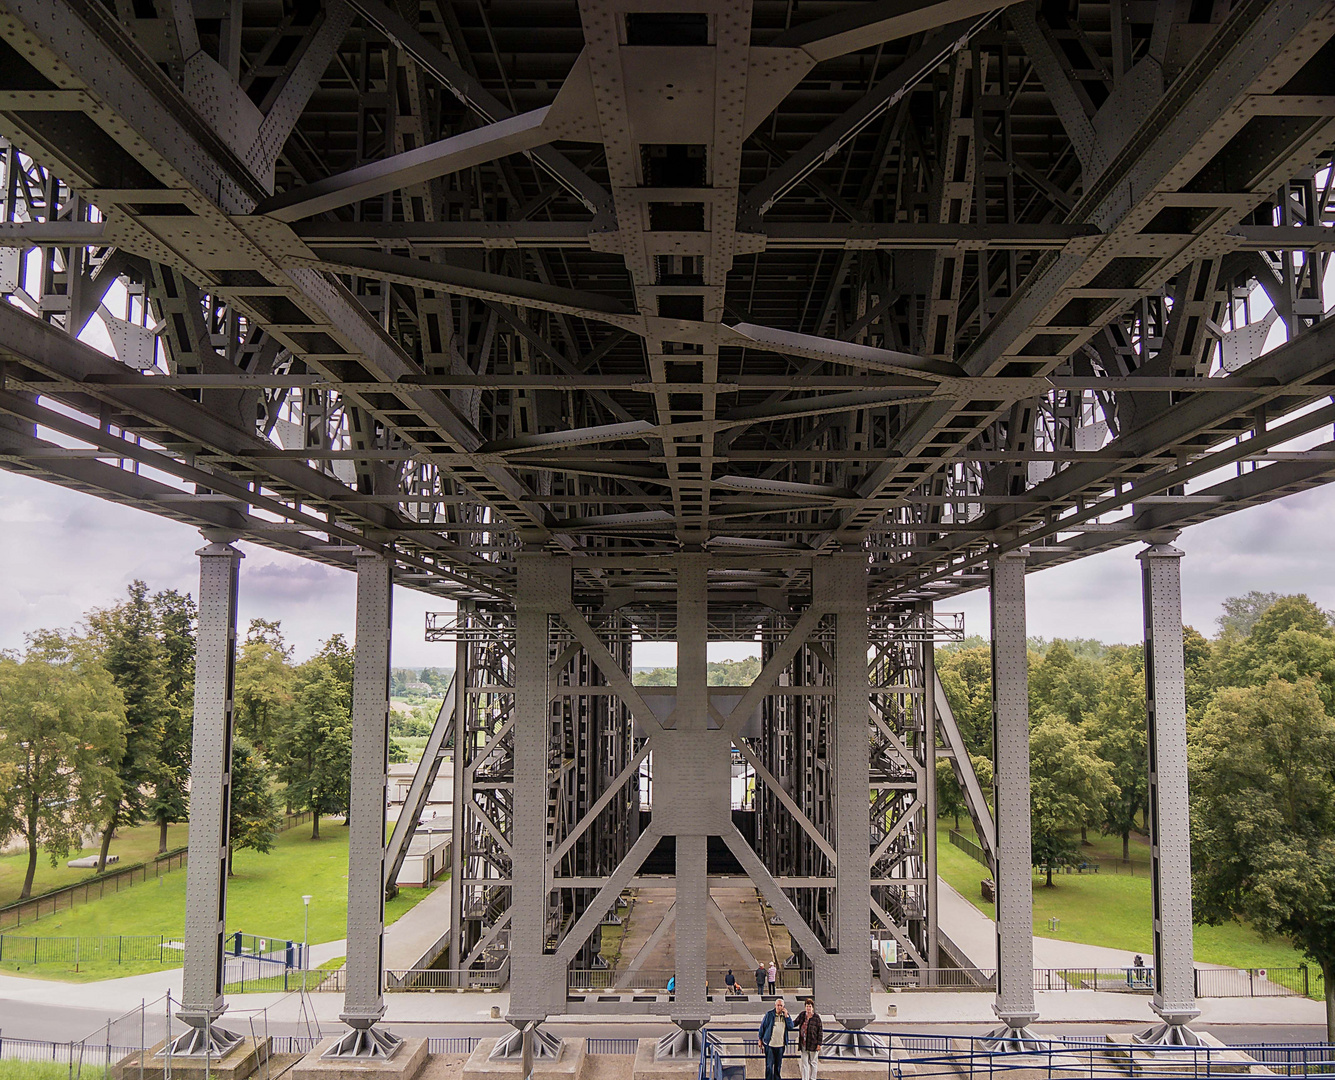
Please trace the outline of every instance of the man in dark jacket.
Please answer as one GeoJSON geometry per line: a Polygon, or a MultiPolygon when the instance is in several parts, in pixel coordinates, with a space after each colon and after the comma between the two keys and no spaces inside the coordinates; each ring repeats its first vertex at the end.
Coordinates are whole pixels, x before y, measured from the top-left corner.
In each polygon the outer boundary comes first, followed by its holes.
{"type": "Polygon", "coordinates": [[[797,1026],[786,1010],[783,998],[779,997],[775,1001],[774,1007],[764,1015],[759,1030],[759,1042],[765,1054],[766,1062],[765,1080],[780,1080],[783,1060],[788,1038],[788,1032],[795,1030],[797,1026]]]}
{"type": "Polygon", "coordinates": [[[761,963],[756,967],[755,976],[758,995],[763,995],[765,990],[765,986],[767,975],[766,967],[761,963]]]}
{"type": "Polygon", "coordinates": [[[814,998],[806,998],[805,1008],[797,1023],[797,1043],[799,1051],[799,1066],[802,1080],[817,1080],[818,1060],[823,1038],[823,1027],[821,1019],[814,1007],[814,998]]]}

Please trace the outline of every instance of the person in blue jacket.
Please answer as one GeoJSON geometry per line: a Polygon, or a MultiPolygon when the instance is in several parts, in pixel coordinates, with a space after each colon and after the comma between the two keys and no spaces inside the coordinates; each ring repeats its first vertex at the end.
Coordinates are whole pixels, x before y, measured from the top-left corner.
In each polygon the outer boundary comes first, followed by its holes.
{"type": "Polygon", "coordinates": [[[777,997],[773,1008],[764,1015],[759,1030],[759,1043],[765,1054],[766,1061],[765,1080],[780,1080],[783,1059],[788,1039],[788,1032],[796,1030],[797,1025],[787,1011],[782,997],[777,997]]]}

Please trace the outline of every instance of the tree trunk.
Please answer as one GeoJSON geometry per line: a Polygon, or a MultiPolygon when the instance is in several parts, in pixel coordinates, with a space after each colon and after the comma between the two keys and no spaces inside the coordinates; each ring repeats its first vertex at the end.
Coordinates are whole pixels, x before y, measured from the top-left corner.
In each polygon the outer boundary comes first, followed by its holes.
{"type": "Polygon", "coordinates": [[[98,861],[95,872],[97,874],[104,873],[109,850],[109,846],[114,832],[114,819],[113,822],[108,824],[102,833],[101,843],[98,861]]]}
{"type": "Polygon", "coordinates": [[[1129,863],[1129,830],[1122,831],[1122,859],[1123,863],[1129,863]]]}
{"type": "Polygon", "coordinates": [[[1089,843],[1087,833],[1087,826],[1082,824],[1081,827],[1081,845],[1086,847],[1089,843]]]}
{"type": "Polygon", "coordinates": [[[233,865],[233,845],[229,844],[227,850],[227,857],[226,874],[228,878],[234,876],[233,865]]]}
{"type": "Polygon", "coordinates": [[[320,816],[318,812],[313,812],[312,817],[313,825],[311,837],[312,840],[320,840],[320,816]]]}
{"type": "Polygon", "coordinates": [[[1046,868],[1046,878],[1045,887],[1053,887],[1053,879],[1052,881],[1053,869],[1050,861],[1046,868]]]}
{"type": "Polygon", "coordinates": [[[37,845],[36,838],[30,834],[28,849],[28,863],[23,886],[19,898],[24,899],[28,898],[31,894],[37,862],[37,845]]]}
{"type": "Polygon", "coordinates": [[[168,820],[164,817],[159,820],[160,831],[158,853],[162,854],[167,851],[168,835],[168,820]]]}
{"type": "Polygon", "coordinates": [[[959,810],[957,806],[954,811],[954,825],[955,831],[959,831],[960,825],[960,819],[959,810]]]}

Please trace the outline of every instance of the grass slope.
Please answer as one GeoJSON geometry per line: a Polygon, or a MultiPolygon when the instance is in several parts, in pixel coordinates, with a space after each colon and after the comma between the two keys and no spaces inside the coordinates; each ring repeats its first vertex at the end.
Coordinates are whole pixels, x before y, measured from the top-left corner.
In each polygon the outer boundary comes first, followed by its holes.
{"type": "MultiPolygon", "coordinates": [[[[1055,874],[1053,888],[1045,888],[1043,876],[1034,875],[1034,932],[1045,937],[1140,952],[1148,958],[1152,953],[1152,914],[1148,848],[1133,841],[1130,873],[1112,873],[1110,863],[1120,860],[1121,846],[1119,838],[1091,836],[1092,846],[1081,849],[1104,864],[1099,874],[1055,874]],[[1057,930],[1050,929],[1050,918],[1060,919],[1057,930]]],[[[1243,968],[1296,966],[1308,961],[1284,940],[1262,935],[1248,925],[1234,923],[1221,926],[1196,926],[1194,934],[1194,955],[1198,962],[1243,968]]],[[[980,880],[989,876],[987,869],[949,841],[949,821],[938,826],[938,857],[940,876],[992,919],[996,917],[994,905],[980,900],[980,880]]],[[[960,831],[972,839],[972,829],[967,825],[960,831]]]]}
{"type": "MultiPolygon", "coordinates": [[[[142,862],[151,862],[158,852],[159,827],[151,824],[121,831],[112,841],[109,854],[120,855],[120,864],[112,864],[109,869],[142,862]]],[[[46,851],[39,852],[33,887],[34,894],[77,883],[94,875],[87,869],[71,869],[65,865],[68,859],[98,854],[99,847],[90,847],[58,859],[54,868],[46,851]]],[[[24,850],[16,854],[0,856],[0,907],[18,900],[27,867],[28,853],[24,850]]],[[[187,825],[179,824],[168,827],[168,850],[186,845],[187,825]]]]}
{"type": "MultiPolygon", "coordinates": [[[[269,855],[240,850],[234,857],[235,875],[228,882],[228,932],[241,930],[275,939],[301,940],[303,932],[303,894],[311,894],[309,941],[313,944],[342,938],[346,932],[348,831],[337,818],[322,819],[322,839],[311,841],[308,824],[281,833],[269,855]]],[[[162,935],[178,940],[183,936],[186,874],[180,871],[41,920],[31,928],[42,937],[97,935],[162,935]]],[[[0,963],[0,970],[83,981],[124,976],[160,968],[155,962],[80,964],[77,973],[73,965],[5,963],[0,963]]],[[[429,889],[406,889],[386,904],[386,924],[391,923],[428,895],[429,889]]]]}

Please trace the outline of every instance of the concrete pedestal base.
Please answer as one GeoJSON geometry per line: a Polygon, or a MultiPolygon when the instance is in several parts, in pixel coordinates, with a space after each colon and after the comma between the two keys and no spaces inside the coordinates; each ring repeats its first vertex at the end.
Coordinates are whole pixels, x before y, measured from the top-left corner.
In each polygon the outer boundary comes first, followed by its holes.
{"type": "Polygon", "coordinates": [[[427,1060],[428,1052],[427,1040],[423,1038],[406,1038],[392,1058],[369,1057],[363,1058],[349,1057],[325,1058],[321,1056],[340,1040],[339,1034],[322,1041],[294,1067],[291,1074],[292,1080],[414,1080],[427,1060]]]}
{"type": "MultiPolygon", "coordinates": [[[[246,1037],[223,1057],[206,1060],[202,1057],[173,1055],[171,1059],[171,1075],[174,1080],[207,1080],[236,1080],[246,1080],[269,1058],[271,1041],[246,1037]]],[[[166,1044],[164,1039],[142,1053],[143,1077],[147,1080],[162,1080],[166,1064],[165,1056],[157,1056],[166,1044]]],[[[134,1052],[113,1065],[110,1071],[112,1080],[139,1080],[141,1053],[134,1052]]]]}
{"type": "MultiPolygon", "coordinates": [[[[1024,1054],[1005,1055],[1005,1069],[1007,1080],[1046,1080],[1050,1078],[1074,1078],[1088,1075],[1088,1064],[1075,1055],[1060,1053],[1024,1054]]],[[[954,1065],[956,1071],[963,1076],[993,1077],[995,1073],[995,1056],[978,1051],[977,1044],[965,1039],[951,1039],[951,1049],[959,1055],[954,1065]]]]}
{"type": "MultiPolygon", "coordinates": [[[[547,1058],[535,1058],[533,1065],[534,1080],[582,1080],[585,1069],[586,1039],[582,1038],[562,1039],[561,1053],[555,1061],[547,1058]]],[[[522,1080],[522,1062],[520,1058],[491,1061],[489,1056],[496,1043],[496,1039],[482,1039],[465,1063],[462,1072],[462,1080],[522,1080]]]]}
{"type": "Polygon", "coordinates": [[[1107,1055],[1114,1060],[1129,1067],[1131,1075],[1147,1073],[1181,1073],[1185,1075],[1194,1075],[1205,1072],[1207,1052],[1211,1073],[1254,1073],[1262,1075],[1270,1074],[1270,1070],[1248,1055],[1230,1047],[1211,1034],[1204,1032],[1196,1032],[1202,1046],[1175,1048],[1136,1044],[1130,1034],[1109,1034],[1107,1055]]]}
{"type": "Polygon", "coordinates": [[[655,1055],[658,1040],[654,1038],[643,1038],[638,1041],[638,1046],[633,1065],[632,1080],[691,1080],[698,1075],[700,1066],[698,1058],[686,1058],[657,1060],[655,1055]]]}

